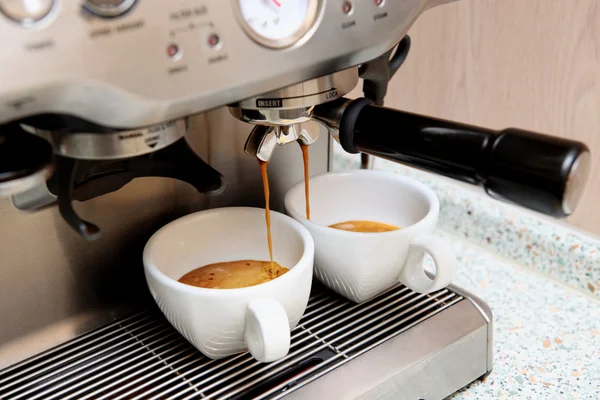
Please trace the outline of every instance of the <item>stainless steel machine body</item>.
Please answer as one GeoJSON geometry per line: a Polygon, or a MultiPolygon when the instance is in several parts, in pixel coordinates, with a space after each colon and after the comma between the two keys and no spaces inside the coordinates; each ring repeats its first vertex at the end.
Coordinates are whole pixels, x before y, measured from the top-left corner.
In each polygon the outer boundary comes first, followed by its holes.
{"type": "MultiPolygon", "coordinates": [[[[488,373],[492,367],[492,315],[484,303],[454,286],[426,296],[399,286],[362,305],[351,304],[327,291],[316,291],[301,323],[293,332],[292,352],[282,361],[267,365],[257,364],[246,354],[215,362],[202,357],[153,311],[130,315],[149,306],[141,266],[141,252],[146,241],[157,228],[179,216],[205,208],[235,205],[264,206],[257,159],[269,160],[272,208],[281,211],[284,192],[303,178],[301,153],[297,146],[284,145],[298,140],[311,145],[310,172],[315,175],[331,168],[330,134],[338,141],[345,108],[358,105],[342,98],[358,83],[358,76],[373,78],[364,66],[396,47],[418,15],[446,0],[299,0],[293,3],[307,6],[297,29],[282,37],[268,30],[279,18],[264,22],[247,7],[280,7],[287,0],[28,0],[0,0],[0,78],[0,124],[24,135],[33,135],[52,145],[53,159],[21,168],[36,173],[5,182],[0,168],[0,195],[13,195],[13,205],[32,214],[17,211],[8,199],[0,199],[2,269],[0,281],[0,399],[101,398],[243,398],[438,399],[488,373]],[[222,185],[204,190],[189,179],[183,184],[167,162],[159,172],[144,169],[180,141],[185,132],[186,145],[224,180],[222,185]],[[141,179],[103,182],[100,192],[89,191],[86,178],[129,168],[141,179]],[[98,219],[104,234],[91,243],[79,237],[98,238],[84,219],[98,219]]],[[[584,170],[587,150],[582,144],[562,172],[570,186],[582,187],[577,169],[584,170]]],[[[417,132],[465,134],[464,127],[441,125],[417,132]]],[[[373,143],[345,141],[345,149],[368,150],[373,143]]],[[[388,147],[374,153],[395,158],[388,147]]],[[[361,121],[356,119],[356,132],[362,132],[361,121]]],[[[552,144],[570,150],[569,143],[552,144]]]]}
{"type": "Polygon", "coordinates": [[[38,22],[18,22],[0,15],[0,37],[7,38],[0,49],[0,74],[4,82],[0,95],[0,123],[40,113],[57,113],[77,116],[106,127],[137,128],[184,117],[352,67],[377,57],[397,44],[417,17],[426,9],[446,1],[434,0],[414,0],[392,1],[355,0],[349,13],[339,1],[308,0],[318,7],[313,17],[307,15],[308,32],[284,48],[276,49],[257,42],[248,32],[240,16],[240,3],[236,0],[163,0],[116,1],[130,8],[116,18],[108,18],[87,12],[81,6],[102,1],[95,0],[79,1],[35,0],[52,5],[47,14],[38,22]]]}
{"type": "MultiPolygon", "coordinates": [[[[0,52],[0,73],[3,83],[0,93],[0,124],[46,114],[71,116],[108,129],[130,133],[141,128],[172,121],[284,87],[340,71],[377,57],[398,42],[421,12],[442,1],[415,0],[376,2],[369,0],[353,0],[350,13],[334,1],[309,1],[318,5],[305,35],[282,47],[259,42],[240,19],[240,1],[204,0],[73,1],[39,0],[28,5],[23,2],[0,2],[0,37],[4,39],[0,52]]],[[[7,199],[1,199],[3,267],[0,271],[0,314],[5,322],[0,329],[0,363],[3,367],[111,320],[120,309],[136,301],[127,288],[133,282],[143,291],[139,256],[145,240],[159,226],[180,215],[208,207],[243,204],[262,206],[262,195],[256,161],[242,152],[250,126],[236,121],[225,108],[190,118],[186,138],[196,153],[225,177],[227,185],[224,194],[210,198],[197,194],[187,184],[156,178],[138,179],[117,192],[83,202],[74,202],[74,209],[84,217],[102,216],[103,237],[92,243],[84,242],[63,223],[55,207],[28,214],[16,212],[7,199]]],[[[85,129],[59,138],[44,127],[30,127],[53,142],[56,155],[109,158],[111,154],[142,154],[144,134],[105,135],[86,148],[85,129]]],[[[281,209],[283,193],[302,178],[301,155],[292,146],[283,146],[270,163],[273,209],[281,209]]],[[[327,171],[329,160],[329,142],[321,139],[311,149],[311,174],[327,171]]],[[[35,186],[38,192],[12,199],[20,209],[36,209],[54,200],[51,195],[35,186]]],[[[341,96],[355,84],[356,79],[344,91],[316,86],[324,101],[341,96]]],[[[180,135],[168,126],[165,146],[180,135]]],[[[317,136],[320,128],[307,123],[303,128],[317,136]]]]}

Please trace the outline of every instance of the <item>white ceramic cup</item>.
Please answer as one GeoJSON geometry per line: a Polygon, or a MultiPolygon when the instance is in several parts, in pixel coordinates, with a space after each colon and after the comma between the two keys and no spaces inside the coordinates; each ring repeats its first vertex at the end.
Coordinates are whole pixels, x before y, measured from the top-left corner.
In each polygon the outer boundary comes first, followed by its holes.
{"type": "Polygon", "coordinates": [[[367,170],[359,170],[350,172],[323,174],[310,179],[310,194],[311,220],[306,220],[304,182],[299,183],[287,192],[285,199],[286,213],[304,225],[310,232],[315,242],[315,276],[323,283],[340,294],[356,302],[362,302],[373,297],[399,281],[416,292],[427,293],[440,289],[449,284],[454,277],[456,265],[455,255],[449,245],[435,235],[439,211],[439,201],[431,189],[416,180],[386,172],[367,170]],[[345,231],[327,227],[331,225],[350,220],[369,220],[400,226],[400,230],[378,233],[365,233],[345,231]],[[426,274],[423,267],[424,254],[430,254],[435,264],[435,277],[431,280],[426,274]]]}
{"type": "Polygon", "coordinates": [[[271,212],[274,260],[291,270],[274,280],[254,286],[234,289],[212,289],[195,287],[178,282],[179,278],[191,270],[212,263],[244,259],[269,260],[264,209],[239,207],[214,209],[191,214],[170,223],[155,233],[145,246],[143,257],[146,278],[150,291],[156,302],[169,321],[183,336],[208,357],[216,359],[248,350],[257,360],[265,362],[273,361],[283,357],[288,353],[290,344],[290,331],[298,322],[306,308],[311,288],[314,255],[314,243],[309,233],[302,225],[285,215],[275,212],[271,212]]]}

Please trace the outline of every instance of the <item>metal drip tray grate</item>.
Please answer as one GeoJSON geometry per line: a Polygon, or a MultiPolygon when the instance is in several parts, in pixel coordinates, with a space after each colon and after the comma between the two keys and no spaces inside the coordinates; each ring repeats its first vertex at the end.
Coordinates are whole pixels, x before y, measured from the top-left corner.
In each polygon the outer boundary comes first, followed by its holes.
{"type": "Polygon", "coordinates": [[[461,296],[446,289],[427,295],[415,293],[403,286],[398,286],[364,304],[354,304],[326,290],[320,290],[311,297],[307,310],[299,324],[292,332],[292,344],[290,352],[284,359],[268,364],[258,363],[247,354],[241,354],[217,361],[206,358],[177,333],[158,312],[145,312],[117,321],[0,372],[0,399],[50,400],[85,399],[277,399],[359,356],[365,352],[462,300],[461,296]]]}

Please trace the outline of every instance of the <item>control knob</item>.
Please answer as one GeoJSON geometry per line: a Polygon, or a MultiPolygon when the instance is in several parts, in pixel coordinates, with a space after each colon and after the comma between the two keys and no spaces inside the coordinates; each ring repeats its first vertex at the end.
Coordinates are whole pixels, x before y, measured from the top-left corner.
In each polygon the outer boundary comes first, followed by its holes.
{"type": "Polygon", "coordinates": [[[106,18],[112,18],[120,16],[124,14],[131,9],[134,4],[137,0],[85,0],[83,5],[85,9],[95,15],[106,18]]]}
{"type": "Polygon", "coordinates": [[[0,0],[0,12],[12,20],[25,25],[29,25],[39,21],[45,17],[50,11],[54,3],[54,0],[0,0]]]}

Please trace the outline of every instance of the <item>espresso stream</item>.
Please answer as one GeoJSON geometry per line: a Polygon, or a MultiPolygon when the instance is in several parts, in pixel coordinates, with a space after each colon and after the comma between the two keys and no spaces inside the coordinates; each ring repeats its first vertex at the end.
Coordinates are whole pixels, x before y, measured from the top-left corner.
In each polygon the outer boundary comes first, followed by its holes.
{"type": "Polygon", "coordinates": [[[301,148],[303,156],[304,170],[305,192],[306,219],[310,221],[310,204],[309,197],[310,199],[309,192],[309,154],[309,146],[299,142],[301,148]]]}
{"type": "Polygon", "coordinates": [[[268,246],[271,264],[273,264],[273,256],[272,241],[271,230],[270,207],[270,194],[268,178],[267,169],[268,161],[259,160],[260,170],[263,183],[263,188],[265,200],[265,214],[267,233],[268,246]]]}
{"type": "Polygon", "coordinates": [[[246,260],[240,260],[216,263],[197,268],[189,272],[180,278],[179,282],[190,285],[204,288],[225,289],[232,289],[252,286],[264,283],[274,279],[284,274],[290,270],[273,261],[273,255],[271,229],[270,206],[270,193],[267,172],[267,166],[268,162],[259,160],[260,170],[263,183],[265,202],[265,215],[270,261],[246,260]]]}
{"type": "MultiPolygon", "coordinates": [[[[373,233],[391,231],[400,229],[399,227],[385,223],[363,220],[351,220],[330,225],[329,227],[336,229],[349,231],[373,233]]],[[[304,171],[305,193],[306,219],[310,221],[310,211],[309,168],[309,151],[308,153],[309,146],[299,142],[303,155],[304,171]]]]}
{"type": "MultiPolygon", "coordinates": [[[[265,215],[270,261],[240,260],[210,264],[190,271],[179,279],[181,283],[204,288],[227,289],[239,288],[257,285],[275,279],[290,270],[273,261],[270,209],[270,194],[267,170],[268,161],[259,160],[260,171],[262,180],[265,200],[265,215]]],[[[330,225],[331,228],[348,231],[373,233],[391,231],[401,229],[396,226],[380,222],[361,220],[351,220],[330,225]]],[[[309,158],[309,146],[299,142],[302,151],[304,167],[305,191],[306,218],[310,221],[309,158]]]]}

